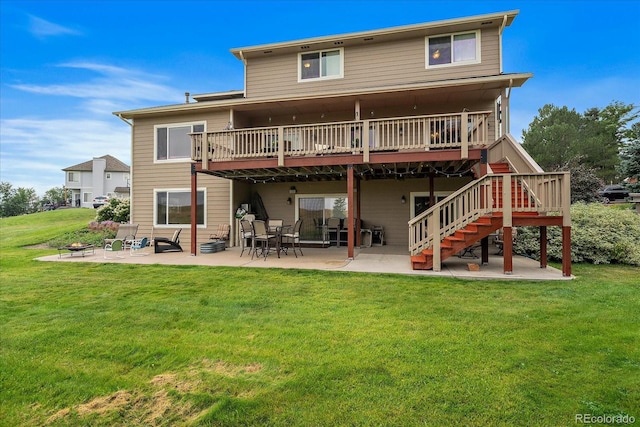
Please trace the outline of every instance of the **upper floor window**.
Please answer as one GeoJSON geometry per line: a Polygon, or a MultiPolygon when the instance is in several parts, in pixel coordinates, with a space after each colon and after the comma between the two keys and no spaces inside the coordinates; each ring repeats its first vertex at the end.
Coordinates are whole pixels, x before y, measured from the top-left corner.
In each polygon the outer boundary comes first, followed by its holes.
{"type": "Polygon", "coordinates": [[[299,54],[299,81],[339,78],[343,77],[343,48],[338,49],[313,52],[299,54]]]}
{"type": "Polygon", "coordinates": [[[107,172],[106,175],[106,179],[109,180],[111,179],[111,173],[107,172]]]}
{"type": "Polygon", "coordinates": [[[462,64],[476,63],[480,62],[480,35],[478,31],[473,32],[452,34],[427,38],[427,68],[431,67],[462,64]]]}
{"type": "Polygon", "coordinates": [[[68,182],[79,182],[79,173],[75,172],[68,172],[68,182]]]}
{"type": "Polygon", "coordinates": [[[156,151],[155,160],[160,161],[191,159],[191,139],[188,133],[197,132],[204,132],[205,128],[205,123],[189,123],[185,124],[160,125],[155,126],[156,151]]]}

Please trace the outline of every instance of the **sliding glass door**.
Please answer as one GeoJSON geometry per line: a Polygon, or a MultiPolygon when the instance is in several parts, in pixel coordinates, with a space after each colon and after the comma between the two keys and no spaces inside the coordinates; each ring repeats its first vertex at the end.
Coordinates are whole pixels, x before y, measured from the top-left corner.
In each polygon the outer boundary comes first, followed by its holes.
{"type": "Polygon", "coordinates": [[[303,220],[301,230],[301,240],[322,242],[327,237],[323,235],[327,219],[331,217],[335,217],[343,219],[347,217],[347,198],[345,194],[333,194],[329,195],[300,195],[296,196],[296,217],[303,220]]]}

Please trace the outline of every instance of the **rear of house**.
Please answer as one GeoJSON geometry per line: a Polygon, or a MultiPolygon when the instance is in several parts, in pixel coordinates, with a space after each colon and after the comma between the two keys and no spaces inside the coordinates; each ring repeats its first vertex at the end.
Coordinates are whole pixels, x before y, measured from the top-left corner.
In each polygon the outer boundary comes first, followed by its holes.
{"type": "Polygon", "coordinates": [[[541,169],[509,135],[509,100],[512,89],[522,86],[532,74],[502,72],[502,34],[518,13],[514,11],[423,24],[241,48],[230,50],[245,66],[245,89],[238,91],[193,95],[194,102],[114,113],[132,126],[132,221],[139,224],[142,235],[170,235],[177,227],[190,230],[182,234],[182,243],[196,255],[198,243],[205,242],[221,223],[231,224],[231,245],[238,243],[239,224],[234,214],[242,206],[262,219],[279,218],[289,225],[302,218],[302,239],[309,244],[341,244],[326,231],[328,218],[339,218],[344,231],[346,256],[353,257],[353,247],[362,244],[363,230],[380,230],[386,244],[407,248],[407,254],[426,250],[427,234],[423,217],[442,200],[493,171],[491,165],[506,165],[506,173],[541,174],[541,169]]]}

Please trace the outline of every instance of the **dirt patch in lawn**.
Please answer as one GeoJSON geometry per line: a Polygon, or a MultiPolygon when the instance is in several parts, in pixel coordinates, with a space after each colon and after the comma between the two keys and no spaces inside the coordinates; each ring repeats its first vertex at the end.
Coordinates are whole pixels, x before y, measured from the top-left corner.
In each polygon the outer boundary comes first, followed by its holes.
{"type": "MultiPolygon", "coordinates": [[[[214,361],[203,359],[199,363],[189,366],[185,372],[179,373],[165,373],[154,376],[149,382],[152,390],[132,392],[124,390],[120,390],[110,395],[97,397],[88,402],[60,410],[47,419],[45,425],[49,425],[69,417],[76,416],[80,418],[84,418],[92,415],[105,416],[118,412],[121,420],[133,425],[155,426],[166,425],[168,419],[191,419],[195,421],[202,412],[202,408],[196,409],[187,401],[180,397],[188,394],[202,392],[208,388],[205,383],[215,382],[215,375],[231,378],[244,375],[252,375],[262,371],[263,366],[258,363],[243,365],[237,365],[220,360],[214,361]],[[212,380],[207,380],[204,374],[213,374],[212,380]]],[[[233,396],[235,398],[248,398],[254,395],[254,390],[245,390],[233,396]]]]}

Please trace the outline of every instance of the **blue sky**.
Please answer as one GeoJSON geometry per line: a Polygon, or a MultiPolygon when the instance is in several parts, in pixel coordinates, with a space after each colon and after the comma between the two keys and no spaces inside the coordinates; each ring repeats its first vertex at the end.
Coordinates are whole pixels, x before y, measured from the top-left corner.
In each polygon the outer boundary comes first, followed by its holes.
{"type": "Polygon", "coordinates": [[[531,72],[535,76],[511,94],[511,132],[518,140],[541,106],[549,103],[583,112],[590,107],[604,107],[614,101],[640,105],[640,0],[604,1],[351,1],[347,0],[303,1],[138,1],[128,0],[20,1],[0,0],[0,179],[17,187],[33,187],[40,196],[50,188],[64,185],[63,168],[109,153],[130,165],[130,128],[111,112],[144,107],[183,103],[186,90],[193,94],[243,89],[243,64],[228,52],[233,48],[375,29],[519,9],[514,24],[506,29],[503,36],[504,72],[531,72]]]}

